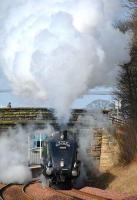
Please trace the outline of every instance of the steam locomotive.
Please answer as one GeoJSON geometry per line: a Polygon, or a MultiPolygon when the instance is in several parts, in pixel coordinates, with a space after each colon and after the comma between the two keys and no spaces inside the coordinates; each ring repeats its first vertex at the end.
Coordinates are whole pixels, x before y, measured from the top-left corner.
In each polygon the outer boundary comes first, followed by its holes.
{"type": "Polygon", "coordinates": [[[67,135],[67,131],[66,130],[62,132],[61,133],[61,134],[55,136],[47,142],[46,149],[43,154],[43,172],[42,172],[44,176],[48,182],[48,186],[50,187],[59,185],[66,189],[68,189],[72,187],[73,183],[80,174],[80,162],[77,158],[77,152],[78,146],[76,140],[67,135]]]}

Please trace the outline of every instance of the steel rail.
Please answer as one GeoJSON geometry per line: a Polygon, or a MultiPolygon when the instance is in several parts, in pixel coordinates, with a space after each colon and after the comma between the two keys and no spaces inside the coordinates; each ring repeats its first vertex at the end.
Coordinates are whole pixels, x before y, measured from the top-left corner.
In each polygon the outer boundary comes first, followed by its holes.
{"type": "Polygon", "coordinates": [[[1,188],[0,189],[0,200],[5,200],[3,193],[4,193],[7,188],[12,186],[17,184],[13,184],[11,183],[9,184],[8,184],[4,186],[1,188]]]}
{"type": "Polygon", "coordinates": [[[106,198],[98,196],[99,195],[90,194],[86,192],[75,189],[72,189],[73,192],[78,193],[81,195],[86,195],[84,196],[89,197],[87,199],[91,198],[93,200],[97,200],[95,199],[99,200],[108,200],[106,198]],[[94,199],[93,199],[93,198],[94,198],[94,199]]]}
{"type": "Polygon", "coordinates": [[[26,188],[31,184],[33,184],[31,183],[33,182],[29,183],[23,186],[22,191],[24,195],[26,198],[26,200],[33,200],[33,197],[27,194],[26,192],[26,188]]]}
{"type": "Polygon", "coordinates": [[[105,198],[97,196],[98,195],[93,195],[82,191],[75,189],[71,189],[73,190],[63,191],[63,190],[58,192],[61,192],[59,193],[66,194],[74,199],[79,200],[107,200],[105,198]]]}
{"type": "Polygon", "coordinates": [[[26,198],[26,200],[33,200],[33,197],[26,193],[26,188],[31,184],[35,184],[33,183],[39,182],[39,179],[33,179],[33,180],[26,184],[22,187],[22,191],[24,195],[26,198]]]}
{"type": "MultiPolygon", "coordinates": [[[[0,189],[0,200],[7,200],[4,195],[5,195],[6,191],[7,190],[9,190],[7,189],[13,186],[21,186],[19,187],[23,186],[21,184],[11,183],[6,185],[0,189]]],[[[33,200],[33,198],[31,198],[23,192],[22,188],[21,187],[22,194],[24,198],[22,199],[27,200],[33,200]]]]}

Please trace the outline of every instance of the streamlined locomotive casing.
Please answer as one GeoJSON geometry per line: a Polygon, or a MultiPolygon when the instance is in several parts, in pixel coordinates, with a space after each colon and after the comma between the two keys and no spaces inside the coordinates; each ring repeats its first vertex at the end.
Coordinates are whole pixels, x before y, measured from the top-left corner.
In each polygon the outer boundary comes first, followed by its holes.
{"type": "Polygon", "coordinates": [[[68,138],[63,135],[64,136],[60,135],[62,136],[57,136],[48,141],[47,146],[47,155],[43,155],[43,174],[49,181],[51,186],[52,185],[61,183],[63,184],[67,184],[67,186],[69,186],[73,183],[71,182],[76,179],[80,174],[80,161],[77,160],[77,150],[78,146],[75,140],[71,138],[68,138]]]}

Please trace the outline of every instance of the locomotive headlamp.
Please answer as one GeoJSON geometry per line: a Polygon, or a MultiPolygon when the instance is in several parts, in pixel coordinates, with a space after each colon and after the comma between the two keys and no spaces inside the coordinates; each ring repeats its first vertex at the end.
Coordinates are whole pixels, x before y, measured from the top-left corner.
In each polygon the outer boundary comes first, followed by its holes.
{"type": "Polygon", "coordinates": [[[64,167],[64,160],[61,160],[60,163],[60,167],[64,167]]]}
{"type": "Polygon", "coordinates": [[[52,165],[51,161],[48,162],[48,167],[51,167],[52,165]]]}
{"type": "Polygon", "coordinates": [[[74,166],[74,168],[77,168],[77,163],[75,161],[74,166]]]}
{"type": "Polygon", "coordinates": [[[51,167],[47,167],[46,172],[47,175],[51,175],[53,171],[53,168],[51,167]]]}
{"type": "Polygon", "coordinates": [[[77,175],[78,177],[78,173],[76,169],[73,169],[72,172],[72,176],[76,177],[77,175]]]}

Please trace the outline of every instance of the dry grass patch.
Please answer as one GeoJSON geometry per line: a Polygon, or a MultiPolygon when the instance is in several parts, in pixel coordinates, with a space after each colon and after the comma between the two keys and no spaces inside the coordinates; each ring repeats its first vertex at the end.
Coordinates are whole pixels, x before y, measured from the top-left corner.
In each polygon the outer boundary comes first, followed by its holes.
{"type": "Polygon", "coordinates": [[[112,182],[109,183],[107,188],[106,189],[114,190],[115,191],[129,193],[133,194],[137,194],[137,161],[133,161],[132,163],[125,167],[116,167],[112,168],[109,172],[115,177],[112,181],[112,182]]]}

